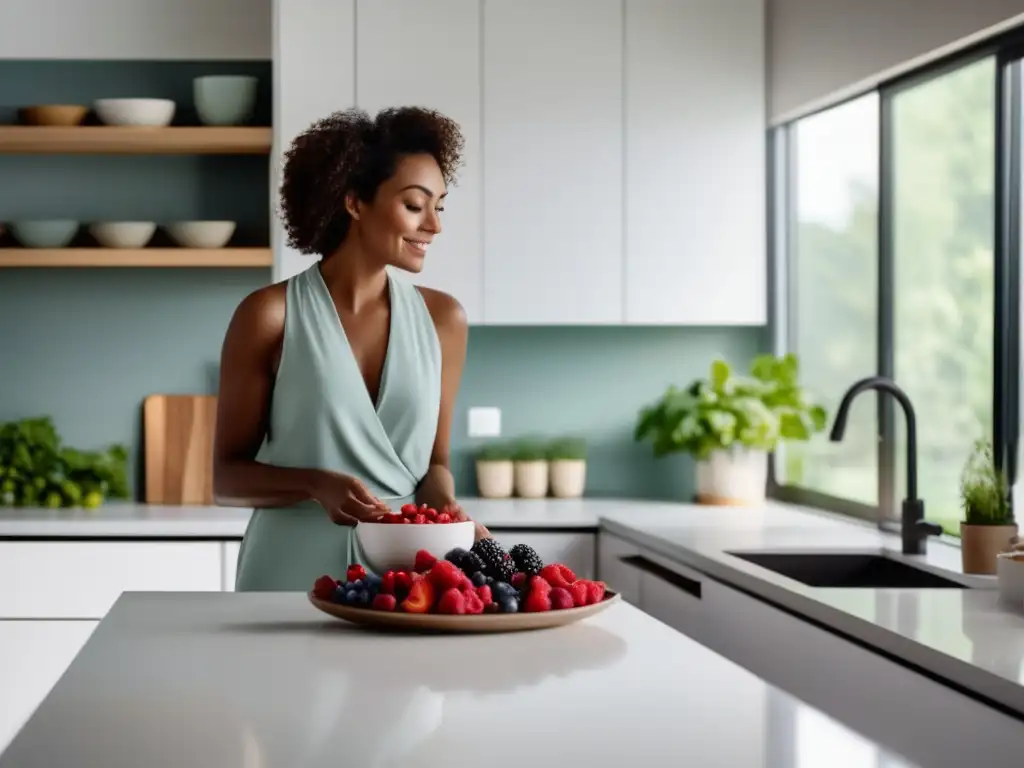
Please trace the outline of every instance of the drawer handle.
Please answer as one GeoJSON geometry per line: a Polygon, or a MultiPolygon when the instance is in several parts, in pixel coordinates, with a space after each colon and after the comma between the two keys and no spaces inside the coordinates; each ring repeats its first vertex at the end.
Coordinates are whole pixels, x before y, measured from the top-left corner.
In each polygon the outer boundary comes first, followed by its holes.
{"type": "Polygon", "coordinates": [[[620,558],[621,562],[636,568],[664,581],[677,588],[700,600],[702,595],[701,582],[684,576],[662,566],[640,555],[633,555],[620,558]]]}

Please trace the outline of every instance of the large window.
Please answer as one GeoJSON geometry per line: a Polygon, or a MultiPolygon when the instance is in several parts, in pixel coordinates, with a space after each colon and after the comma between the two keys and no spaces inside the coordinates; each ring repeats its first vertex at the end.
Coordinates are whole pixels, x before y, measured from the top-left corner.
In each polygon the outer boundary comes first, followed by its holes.
{"type": "MultiPolygon", "coordinates": [[[[877,227],[879,140],[879,102],[875,93],[799,121],[793,128],[789,148],[789,165],[792,174],[790,195],[788,337],[792,348],[799,356],[803,382],[834,411],[844,392],[855,379],[875,373],[877,365],[878,308],[877,297],[878,270],[877,227]]],[[[781,482],[873,505],[877,503],[878,472],[875,398],[863,397],[853,405],[844,441],[831,444],[823,434],[808,443],[786,445],[775,470],[781,482]]]]}
{"type": "MultiPolygon", "coordinates": [[[[875,374],[890,377],[909,395],[917,415],[918,491],[926,506],[926,516],[956,536],[962,515],[959,493],[962,468],[979,436],[994,440],[997,457],[1011,454],[1018,434],[1016,395],[1022,375],[1014,349],[1020,305],[1017,265],[1008,265],[1009,246],[1024,242],[1020,222],[1021,148],[1001,139],[1003,128],[1021,129],[1020,65],[1006,50],[1024,43],[1024,29],[1017,39],[994,40],[989,50],[887,83],[876,91],[776,129],[776,173],[784,180],[774,185],[775,257],[777,261],[776,341],[799,356],[803,383],[823,400],[833,418],[841,396],[857,379],[875,374]]],[[[844,511],[898,518],[906,489],[906,425],[900,408],[891,399],[886,420],[876,397],[865,393],[853,404],[843,441],[832,444],[824,434],[807,443],[785,445],[774,458],[776,493],[790,499],[844,511]]],[[[1017,468],[1007,466],[1011,482],[1017,468]]]]}
{"type": "MultiPolygon", "coordinates": [[[[894,379],[910,396],[918,417],[918,482],[926,502],[926,515],[956,534],[960,518],[959,479],[975,438],[992,435],[993,401],[993,366],[996,72],[994,57],[985,58],[892,95],[892,226],[894,379]]],[[[905,436],[902,419],[897,416],[896,489],[901,499],[905,491],[905,436]]]]}

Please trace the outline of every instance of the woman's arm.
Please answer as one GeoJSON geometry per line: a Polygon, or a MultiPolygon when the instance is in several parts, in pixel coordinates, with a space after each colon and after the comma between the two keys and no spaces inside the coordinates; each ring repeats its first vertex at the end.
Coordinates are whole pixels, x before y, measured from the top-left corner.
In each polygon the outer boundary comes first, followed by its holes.
{"type": "Polygon", "coordinates": [[[283,336],[285,303],[284,284],[275,284],[256,291],[241,302],[231,320],[222,345],[214,454],[214,496],[217,504],[244,507],[285,506],[312,499],[316,473],[310,470],[271,466],[253,460],[266,436],[274,375],[274,362],[278,355],[283,336]]]}

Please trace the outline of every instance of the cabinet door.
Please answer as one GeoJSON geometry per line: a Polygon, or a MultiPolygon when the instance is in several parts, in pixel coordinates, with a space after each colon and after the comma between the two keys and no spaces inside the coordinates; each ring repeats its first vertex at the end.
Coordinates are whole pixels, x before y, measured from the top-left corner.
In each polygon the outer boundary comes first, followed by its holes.
{"type": "Polygon", "coordinates": [[[630,564],[628,558],[639,554],[640,548],[625,540],[602,531],[598,537],[598,572],[597,577],[605,582],[609,588],[619,593],[625,601],[640,607],[640,591],[642,571],[630,564]]]}
{"type": "Polygon", "coordinates": [[[222,587],[223,591],[231,592],[235,591],[235,583],[237,571],[237,562],[241,544],[241,541],[225,541],[221,543],[222,553],[222,587]]]}
{"type": "Polygon", "coordinates": [[[302,254],[286,246],[285,232],[277,216],[282,157],[296,137],[314,122],[336,111],[352,107],[355,103],[355,37],[354,0],[274,0],[273,11],[274,58],[273,65],[273,144],[271,156],[270,204],[272,212],[271,242],[274,250],[273,281],[283,280],[313,265],[319,257],[302,254]]]}
{"type": "Polygon", "coordinates": [[[595,574],[596,548],[596,535],[589,533],[542,533],[538,532],[520,533],[515,531],[499,532],[495,529],[494,534],[505,546],[510,547],[516,544],[523,543],[533,548],[545,563],[561,563],[571,568],[578,578],[593,579],[595,574]]]}
{"type": "Polygon", "coordinates": [[[626,0],[626,193],[625,314],[628,323],[705,325],[762,324],[766,322],[767,282],[765,208],[765,164],[764,15],[763,0],[626,0]]]}
{"type": "Polygon", "coordinates": [[[622,0],[499,0],[485,3],[483,22],[484,93],[483,112],[484,152],[484,311],[487,324],[619,324],[623,319],[622,248],[622,0]]]}
{"type": "Polygon", "coordinates": [[[622,561],[640,572],[640,607],[646,613],[703,644],[712,646],[714,630],[712,613],[713,607],[708,600],[705,586],[706,576],[651,552],[642,549],[638,554],[626,558],[622,561]]]}
{"type": "Polygon", "coordinates": [[[57,682],[99,623],[95,621],[0,621],[0,715],[0,754],[4,751],[13,738],[57,682]]]}
{"type": "Polygon", "coordinates": [[[441,217],[443,230],[430,247],[422,273],[414,278],[414,282],[453,294],[462,304],[471,323],[482,321],[483,257],[481,210],[481,115],[480,1],[472,0],[373,0],[359,3],[356,26],[357,53],[356,104],[373,115],[384,107],[421,106],[440,111],[459,124],[465,140],[464,163],[449,191],[441,217]]]}

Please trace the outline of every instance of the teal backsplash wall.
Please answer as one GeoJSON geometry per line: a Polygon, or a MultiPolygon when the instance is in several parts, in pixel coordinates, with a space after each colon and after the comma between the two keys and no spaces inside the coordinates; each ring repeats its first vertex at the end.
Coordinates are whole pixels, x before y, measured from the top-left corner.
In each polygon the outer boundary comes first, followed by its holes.
{"type": "MultiPolygon", "coordinates": [[[[214,393],[220,344],[231,313],[241,297],[270,279],[265,270],[96,270],[0,270],[0,324],[3,352],[0,361],[0,421],[43,413],[52,415],[67,442],[84,448],[120,441],[131,445],[133,462],[139,458],[142,398],[151,393],[214,393]]],[[[692,494],[692,477],[683,459],[653,460],[646,445],[634,445],[630,435],[638,407],[659,395],[670,382],[683,383],[702,373],[716,354],[741,364],[760,349],[762,329],[610,327],[476,327],[471,329],[468,357],[453,427],[453,467],[461,496],[475,493],[472,458],[475,441],[466,436],[466,411],[471,405],[501,407],[505,435],[582,435],[592,451],[587,492],[592,495],[677,498],[692,494]]]]}

